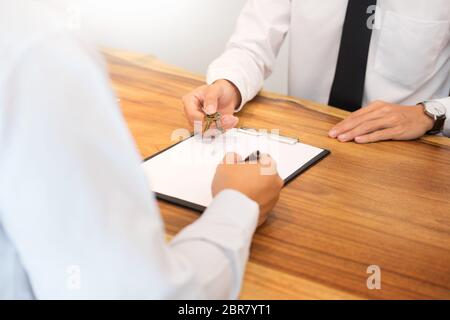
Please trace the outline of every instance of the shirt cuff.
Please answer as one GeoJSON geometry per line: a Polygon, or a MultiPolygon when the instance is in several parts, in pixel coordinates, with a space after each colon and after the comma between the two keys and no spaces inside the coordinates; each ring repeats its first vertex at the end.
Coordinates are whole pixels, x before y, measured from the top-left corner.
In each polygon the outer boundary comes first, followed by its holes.
{"type": "Polygon", "coordinates": [[[447,118],[444,124],[443,133],[445,136],[450,137],[450,97],[446,98],[433,100],[442,104],[446,107],[447,111],[446,112],[446,116],[447,118]]]}
{"type": "Polygon", "coordinates": [[[237,297],[240,291],[246,264],[248,259],[250,246],[253,235],[256,229],[259,215],[259,208],[258,204],[239,192],[232,190],[225,190],[218,194],[209,207],[197,221],[184,229],[175,237],[171,243],[175,246],[184,242],[201,240],[212,244],[219,248],[223,252],[230,262],[231,271],[234,279],[234,284],[231,295],[232,298],[237,297]]]}
{"type": "Polygon", "coordinates": [[[249,90],[247,90],[246,83],[244,77],[239,70],[233,69],[215,69],[209,68],[207,75],[207,84],[210,85],[219,80],[227,80],[234,84],[238,89],[241,95],[241,103],[239,107],[235,110],[235,114],[236,113],[242,110],[243,106],[253,98],[249,96],[249,90]]]}
{"type": "Polygon", "coordinates": [[[171,243],[194,239],[203,239],[216,244],[224,248],[234,250],[242,246],[243,241],[250,241],[256,229],[259,215],[259,208],[258,204],[239,192],[232,190],[224,190],[216,196],[201,218],[183,230],[171,243]]]}

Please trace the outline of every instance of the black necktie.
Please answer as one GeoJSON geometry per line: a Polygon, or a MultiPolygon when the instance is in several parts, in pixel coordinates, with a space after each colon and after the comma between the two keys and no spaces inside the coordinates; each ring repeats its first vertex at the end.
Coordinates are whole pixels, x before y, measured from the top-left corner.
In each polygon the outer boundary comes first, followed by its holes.
{"type": "Polygon", "coordinates": [[[367,25],[369,17],[373,13],[367,13],[369,6],[377,5],[377,0],[349,0],[344,24],[335,76],[330,95],[329,105],[350,111],[356,111],[361,107],[363,98],[367,63],[372,31],[367,25]]]}

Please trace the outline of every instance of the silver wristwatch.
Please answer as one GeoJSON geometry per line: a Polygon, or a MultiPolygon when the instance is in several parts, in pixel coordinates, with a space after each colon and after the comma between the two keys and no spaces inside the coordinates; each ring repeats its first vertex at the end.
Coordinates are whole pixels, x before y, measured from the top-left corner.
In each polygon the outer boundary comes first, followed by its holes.
{"type": "Polygon", "coordinates": [[[434,127],[426,134],[430,134],[432,135],[440,133],[443,129],[446,119],[446,107],[441,103],[437,101],[426,101],[421,104],[426,108],[424,108],[425,114],[434,120],[434,127]]]}

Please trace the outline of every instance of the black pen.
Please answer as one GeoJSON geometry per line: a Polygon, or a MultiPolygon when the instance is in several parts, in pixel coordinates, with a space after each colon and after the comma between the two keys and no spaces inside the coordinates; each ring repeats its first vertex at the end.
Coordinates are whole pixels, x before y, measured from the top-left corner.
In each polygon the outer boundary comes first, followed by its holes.
{"type": "Polygon", "coordinates": [[[245,162],[255,162],[260,160],[261,156],[261,152],[259,150],[257,151],[256,151],[249,155],[244,161],[245,162]]]}

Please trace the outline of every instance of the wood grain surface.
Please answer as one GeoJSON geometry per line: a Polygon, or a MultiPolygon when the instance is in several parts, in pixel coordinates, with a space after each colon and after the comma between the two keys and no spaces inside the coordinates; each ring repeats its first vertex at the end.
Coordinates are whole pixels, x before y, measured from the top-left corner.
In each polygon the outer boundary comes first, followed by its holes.
{"type": "MultiPolygon", "coordinates": [[[[241,125],[257,128],[280,129],[282,134],[299,137],[303,142],[331,150],[332,154],[286,187],[282,192],[280,200],[268,222],[255,235],[241,296],[242,299],[450,299],[450,138],[430,137],[408,142],[386,142],[368,145],[344,144],[328,138],[327,133],[330,128],[346,116],[346,112],[307,101],[263,92],[239,114],[241,125]],[[366,283],[368,276],[367,269],[371,264],[381,267],[382,290],[368,290],[366,283]]],[[[151,56],[106,49],[104,51],[113,85],[119,98],[123,113],[143,158],[151,155],[173,144],[171,137],[174,129],[189,128],[183,114],[180,97],[204,82],[203,78],[162,63],[151,56]]],[[[160,201],[161,212],[165,221],[168,235],[174,235],[200,216],[196,213],[160,201]]]]}

